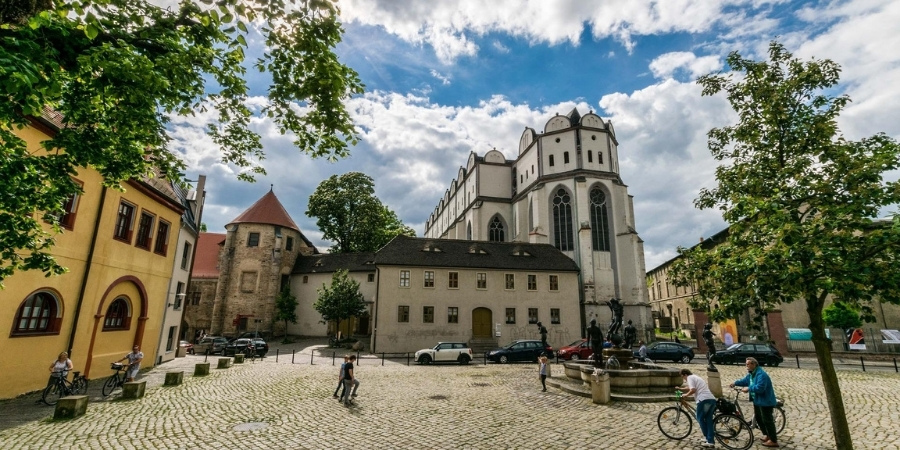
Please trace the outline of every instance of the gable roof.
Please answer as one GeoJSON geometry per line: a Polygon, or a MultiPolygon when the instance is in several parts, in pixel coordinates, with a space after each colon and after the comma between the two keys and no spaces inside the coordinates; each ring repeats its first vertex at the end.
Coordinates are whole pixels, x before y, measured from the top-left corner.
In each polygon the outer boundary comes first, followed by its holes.
{"type": "Polygon", "coordinates": [[[496,242],[418,238],[399,235],[376,253],[375,263],[379,265],[392,265],[465,268],[480,269],[497,269],[576,272],[580,270],[574,261],[556,248],[548,244],[537,244],[517,242],[496,242]]]}
{"type": "Polygon", "coordinates": [[[310,255],[299,255],[292,271],[293,274],[313,273],[331,273],[344,268],[350,272],[373,272],[376,268],[374,264],[375,257],[375,253],[371,252],[362,252],[360,253],[318,254],[310,255]]]}
{"type": "Polygon", "coordinates": [[[299,228],[289,215],[272,190],[271,190],[259,200],[233,220],[228,224],[241,223],[251,223],[276,225],[292,229],[300,232],[299,228]]]}
{"type": "Polygon", "coordinates": [[[222,233],[211,233],[201,232],[198,237],[193,270],[191,278],[218,278],[219,274],[218,263],[218,258],[220,249],[226,238],[226,234],[222,233]]]}

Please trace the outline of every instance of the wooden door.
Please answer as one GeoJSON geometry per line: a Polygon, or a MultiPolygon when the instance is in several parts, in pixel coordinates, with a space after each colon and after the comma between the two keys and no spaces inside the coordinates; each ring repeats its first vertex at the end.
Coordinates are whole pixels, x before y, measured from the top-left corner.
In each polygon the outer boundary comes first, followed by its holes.
{"type": "Polygon", "coordinates": [[[492,337],[492,313],[490,309],[484,308],[477,308],[472,311],[472,331],[473,337],[492,337]]]}

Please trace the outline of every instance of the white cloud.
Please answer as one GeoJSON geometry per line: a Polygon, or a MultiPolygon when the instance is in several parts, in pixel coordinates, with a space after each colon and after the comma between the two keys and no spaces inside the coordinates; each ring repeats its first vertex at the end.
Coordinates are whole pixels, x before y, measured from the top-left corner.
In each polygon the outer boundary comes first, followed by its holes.
{"type": "Polygon", "coordinates": [[[698,57],[692,52],[671,52],[659,56],[652,61],[649,66],[651,71],[656,78],[670,78],[674,76],[676,72],[685,71],[691,79],[718,70],[722,68],[722,63],[719,56],[712,56],[698,57]]]}
{"type": "Polygon", "coordinates": [[[450,78],[449,76],[444,75],[437,71],[432,69],[430,73],[434,77],[441,81],[442,85],[448,85],[451,83],[450,78]]]}

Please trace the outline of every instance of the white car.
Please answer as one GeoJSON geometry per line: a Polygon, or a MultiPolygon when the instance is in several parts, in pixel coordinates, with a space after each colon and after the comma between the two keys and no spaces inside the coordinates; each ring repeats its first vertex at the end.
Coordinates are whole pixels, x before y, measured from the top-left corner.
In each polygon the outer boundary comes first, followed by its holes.
{"type": "Polygon", "coordinates": [[[433,348],[419,350],[415,354],[415,362],[422,364],[428,364],[434,362],[457,362],[460,364],[468,364],[472,359],[472,351],[465,342],[440,342],[433,348]]]}

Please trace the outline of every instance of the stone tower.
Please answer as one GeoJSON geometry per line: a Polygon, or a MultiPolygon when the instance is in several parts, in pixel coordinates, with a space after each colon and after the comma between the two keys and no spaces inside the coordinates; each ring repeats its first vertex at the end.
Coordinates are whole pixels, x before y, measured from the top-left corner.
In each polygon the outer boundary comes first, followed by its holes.
{"type": "Polygon", "coordinates": [[[290,274],[297,256],[317,253],[315,247],[302,233],[271,189],[260,199],[226,226],[226,236],[218,262],[220,272],[216,295],[212,310],[211,331],[212,335],[236,336],[245,331],[259,331],[268,335],[283,334],[283,324],[274,322],[276,298],[283,286],[289,283],[290,274]]]}

